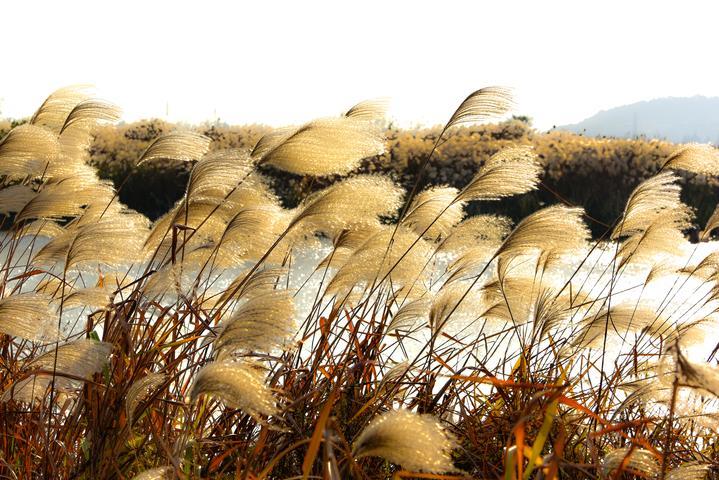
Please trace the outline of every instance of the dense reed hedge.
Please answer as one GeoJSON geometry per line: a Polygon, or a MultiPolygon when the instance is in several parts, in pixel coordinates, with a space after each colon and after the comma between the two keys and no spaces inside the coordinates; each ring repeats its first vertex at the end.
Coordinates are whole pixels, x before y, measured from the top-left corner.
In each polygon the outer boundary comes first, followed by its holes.
{"type": "MultiPolygon", "coordinates": [[[[642,181],[656,173],[662,161],[676,148],[674,144],[660,140],[640,139],[592,138],[567,132],[553,131],[546,133],[536,131],[524,119],[514,118],[501,123],[460,128],[449,137],[425,168],[422,185],[448,185],[461,188],[491,155],[510,145],[524,144],[534,146],[545,169],[542,185],[539,190],[498,202],[469,205],[469,213],[501,213],[516,221],[547,205],[560,202],[585,207],[593,234],[598,235],[620,214],[631,191],[642,181]]],[[[156,119],[127,124],[106,126],[98,130],[90,150],[91,161],[98,169],[102,178],[112,179],[116,187],[126,180],[120,199],[129,206],[154,219],[165,213],[183,195],[189,171],[186,163],[161,161],[133,169],[132,163],[150,143],[164,133],[190,128],[156,119]]],[[[439,132],[439,127],[416,130],[390,128],[386,131],[388,147],[384,154],[364,160],[358,172],[387,174],[407,189],[411,188],[416,180],[418,167],[428,155],[439,132]]],[[[262,125],[228,126],[211,125],[190,127],[214,140],[211,149],[249,149],[271,128],[262,125]]],[[[309,193],[320,190],[337,180],[331,177],[307,178],[267,168],[262,171],[270,177],[276,192],[287,206],[294,206],[309,193]]],[[[717,181],[701,175],[684,174],[682,199],[695,207],[698,223],[704,223],[712,212],[719,190],[717,181]]],[[[12,125],[9,121],[0,124],[0,135],[12,125]]]]}

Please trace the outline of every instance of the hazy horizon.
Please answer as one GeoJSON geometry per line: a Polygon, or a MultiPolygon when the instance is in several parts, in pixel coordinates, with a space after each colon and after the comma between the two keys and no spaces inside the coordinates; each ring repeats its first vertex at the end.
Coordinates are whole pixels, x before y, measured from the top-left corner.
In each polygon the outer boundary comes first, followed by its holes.
{"type": "Polygon", "coordinates": [[[719,96],[717,69],[705,54],[713,41],[712,28],[719,6],[708,2],[694,2],[691,9],[675,10],[669,2],[623,4],[617,1],[578,5],[569,1],[540,5],[528,2],[507,5],[454,2],[438,7],[430,3],[339,5],[322,1],[309,6],[277,1],[246,5],[205,2],[201,9],[186,2],[125,2],[103,7],[102,12],[91,2],[76,1],[58,5],[48,2],[8,4],[0,24],[12,43],[3,53],[4,76],[0,77],[0,117],[28,117],[52,89],[75,83],[93,83],[99,95],[121,106],[125,122],[152,117],[192,123],[218,120],[232,124],[261,123],[271,125],[296,124],[318,116],[334,115],[363,99],[387,96],[391,101],[389,118],[401,126],[443,124],[464,96],[482,86],[501,85],[513,87],[519,104],[515,114],[530,116],[539,130],[581,121],[602,110],[661,97],[719,96]]]}

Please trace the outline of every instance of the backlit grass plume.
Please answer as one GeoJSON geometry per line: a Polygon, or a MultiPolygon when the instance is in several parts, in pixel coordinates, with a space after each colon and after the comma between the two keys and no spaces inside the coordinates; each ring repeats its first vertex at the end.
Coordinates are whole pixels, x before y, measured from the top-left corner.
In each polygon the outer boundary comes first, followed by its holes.
{"type": "Polygon", "coordinates": [[[630,473],[641,476],[645,478],[656,478],[660,472],[660,466],[655,455],[645,449],[638,447],[626,447],[613,450],[602,458],[602,470],[605,477],[610,477],[618,471],[630,473]]]}
{"type": "Polygon", "coordinates": [[[195,402],[200,395],[206,395],[217,399],[229,407],[239,409],[253,416],[272,416],[278,412],[277,401],[265,383],[263,370],[254,364],[225,361],[211,362],[200,369],[194,379],[188,396],[190,402],[195,402]]]}
{"type": "Polygon", "coordinates": [[[221,331],[215,342],[216,347],[221,352],[227,354],[238,351],[268,353],[287,344],[296,331],[296,327],[294,323],[294,304],[288,290],[277,290],[272,292],[251,297],[236,310],[221,326],[221,331]]]}
{"type": "Polygon", "coordinates": [[[60,161],[61,147],[57,136],[45,129],[31,124],[25,124],[13,128],[0,142],[0,174],[12,179],[22,179],[28,177],[39,177],[50,164],[60,161]]]}
{"type": "Polygon", "coordinates": [[[371,109],[365,106],[361,106],[341,117],[314,120],[293,131],[283,130],[267,137],[256,146],[253,153],[260,163],[267,164],[284,171],[302,175],[316,175],[345,174],[357,168],[362,159],[384,153],[385,148],[382,127],[375,122],[371,121],[374,114],[369,115],[371,109]]]}
{"type": "Polygon", "coordinates": [[[89,380],[93,374],[99,372],[108,361],[112,348],[112,344],[86,339],[79,339],[59,346],[36,358],[27,362],[23,369],[32,375],[9,386],[3,393],[0,401],[6,401],[13,400],[31,403],[35,400],[44,398],[48,388],[52,385],[60,391],[69,391],[76,390],[85,380],[89,380]]]}
{"type": "Polygon", "coordinates": [[[371,421],[362,431],[353,444],[353,456],[358,459],[370,456],[379,456],[408,470],[417,472],[444,473],[456,471],[450,454],[455,447],[455,439],[436,419],[429,415],[422,415],[406,410],[394,410],[380,415],[371,421]]]}
{"type": "Polygon", "coordinates": [[[568,207],[557,205],[542,209],[530,215],[520,222],[504,241],[498,250],[498,254],[507,255],[517,255],[528,251],[545,249],[549,247],[557,250],[569,252],[584,248],[589,237],[589,232],[582,219],[583,212],[581,208],[568,207]]]}
{"type": "Polygon", "coordinates": [[[673,172],[663,172],[643,182],[633,191],[628,200],[621,220],[612,232],[612,238],[617,238],[645,231],[649,225],[661,217],[663,224],[673,223],[677,229],[684,229],[690,225],[692,214],[691,210],[680,201],[680,188],[677,183],[678,177],[673,172]]]}
{"type": "Polygon", "coordinates": [[[191,132],[172,132],[159,137],[151,143],[137,161],[137,165],[156,160],[166,160],[189,161],[200,159],[209,149],[210,140],[208,137],[191,132]]]}
{"type": "Polygon", "coordinates": [[[671,154],[664,164],[662,168],[677,169],[684,170],[695,173],[707,175],[719,175],[719,152],[715,146],[707,144],[699,144],[693,143],[681,147],[671,154]]]}
{"type": "Polygon", "coordinates": [[[500,151],[488,159],[475,176],[460,192],[458,198],[463,201],[476,200],[494,200],[504,197],[525,193],[536,188],[539,181],[539,177],[543,170],[530,146],[508,148],[500,151]]]}
{"type": "Polygon", "coordinates": [[[431,187],[416,195],[401,223],[431,241],[437,241],[447,237],[455,226],[464,218],[464,202],[458,200],[458,190],[452,187],[431,187]]]}
{"type": "Polygon", "coordinates": [[[26,293],[3,298],[0,302],[0,332],[9,335],[35,341],[51,341],[56,340],[59,333],[57,329],[57,315],[50,296],[36,293],[26,293]]]}
{"type": "MultiPolygon", "coordinates": [[[[715,184],[716,154],[714,147],[653,144],[635,161],[638,173],[625,181],[593,164],[625,170],[627,158],[614,147],[635,151],[633,142],[581,139],[581,162],[561,133],[539,134],[517,118],[497,126],[469,127],[508,113],[513,104],[509,90],[492,86],[470,94],[443,128],[404,133],[384,123],[384,101],[361,102],[337,117],[270,131],[258,125],[235,137],[220,124],[180,131],[161,121],[111,127],[120,110],[78,86],[53,92],[27,124],[14,127],[0,142],[0,383],[0,478],[316,478],[364,480],[423,478],[585,479],[638,477],[664,479],[716,478],[719,386],[715,332],[719,324],[719,252],[714,242],[695,242],[692,207],[682,202],[684,179],[715,184]],[[166,202],[153,221],[128,207],[139,198],[166,202]],[[603,208],[591,216],[569,204],[594,196],[603,208]],[[185,188],[154,183],[165,173],[189,179],[185,188]],[[570,174],[587,172],[601,191],[588,191],[570,174]],[[616,188],[628,198],[622,214],[607,189],[616,188]],[[386,133],[393,150],[383,156],[386,133]],[[549,176],[538,190],[545,167],[549,176]]],[[[719,222],[715,211],[698,237],[707,241],[719,222]]],[[[693,204],[703,216],[709,204],[693,204]]]]}

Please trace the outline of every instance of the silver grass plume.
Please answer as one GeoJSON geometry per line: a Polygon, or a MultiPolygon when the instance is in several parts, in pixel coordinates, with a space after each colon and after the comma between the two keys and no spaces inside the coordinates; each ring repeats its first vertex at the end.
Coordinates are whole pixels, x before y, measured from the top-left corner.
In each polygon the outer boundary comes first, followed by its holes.
{"type": "Polygon", "coordinates": [[[170,466],[162,466],[146,470],[134,476],[131,480],[171,480],[175,478],[175,474],[174,467],[170,466]]]}
{"type": "Polygon", "coordinates": [[[691,209],[680,201],[681,188],[677,183],[678,177],[674,172],[663,172],[640,183],[631,194],[627,202],[622,218],[612,232],[612,239],[643,232],[655,221],[661,218],[664,223],[671,221],[679,229],[684,229],[691,224],[692,214],[691,209]]]}
{"type": "Polygon", "coordinates": [[[251,152],[251,158],[255,160],[260,159],[265,155],[280,145],[297,131],[297,127],[282,127],[273,130],[262,136],[256,144],[251,152]]]}
{"type": "Polygon", "coordinates": [[[511,110],[514,106],[514,102],[511,90],[503,87],[493,86],[489,86],[478,90],[469,95],[459,106],[445,126],[445,131],[455,126],[480,122],[495,118],[505,114],[511,110]]]}
{"type": "Polygon", "coordinates": [[[370,456],[378,456],[407,470],[440,474],[457,471],[452,462],[451,453],[457,444],[454,438],[432,415],[422,415],[403,409],[383,413],[371,421],[362,431],[353,444],[353,456],[357,459],[370,456]]]}
{"type": "Polygon", "coordinates": [[[432,303],[429,314],[429,325],[435,337],[446,328],[450,323],[471,321],[480,318],[485,315],[488,309],[485,299],[481,292],[474,290],[467,292],[467,287],[463,285],[445,287],[436,295],[432,303]]]}
{"type": "MultiPolygon", "coordinates": [[[[292,214],[277,205],[270,205],[250,207],[240,209],[227,225],[219,241],[218,261],[223,265],[234,266],[245,260],[255,260],[261,258],[281,235],[286,232],[290,223],[292,214]]],[[[279,260],[281,261],[291,244],[292,236],[285,236],[283,244],[277,246],[268,260],[272,262],[279,260]]]]}
{"type": "Polygon", "coordinates": [[[41,175],[47,166],[58,161],[61,153],[61,147],[57,137],[47,129],[33,125],[25,124],[13,128],[0,142],[0,174],[11,179],[23,179],[27,177],[35,178],[41,175]]]}
{"type": "Polygon", "coordinates": [[[501,216],[491,215],[477,215],[466,219],[460,223],[453,229],[449,235],[437,248],[437,252],[448,252],[459,254],[472,248],[474,245],[479,244],[487,250],[496,250],[499,246],[504,238],[511,232],[512,222],[509,218],[501,216]]]}
{"type": "Polygon", "coordinates": [[[84,207],[93,203],[100,203],[109,204],[114,195],[114,190],[111,183],[95,179],[91,180],[83,177],[68,177],[46,184],[16,215],[15,222],[39,219],[62,219],[66,217],[73,217],[81,214],[84,207]]]}
{"type": "Polygon", "coordinates": [[[588,314],[579,322],[581,327],[576,336],[576,342],[583,347],[602,348],[605,333],[610,336],[615,334],[623,338],[630,333],[639,331],[645,328],[656,331],[665,326],[665,320],[658,316],[655,310],[645,305],[638,305],[634,302],[612,305],[609,309],[605,308],[598,312],[588,314]]]}
{"type": "Polygon", "coordinates": [[[30,361],[23,367],[27,370],[44,370],[43,374],[33,375],[10,386],[3,394],[0,401],[16,400],[29,403],[44,396],[52,381],[51,373],[56,365],[55,388],[59,391],[65,391],[77,388],[79,383],[79,379],[90,379],[92,375],[102,370],[103,366],[107,363],[113,346],[109,343],[86,339],[80,339],[61,345],[30,361]]]}
{"type": "MultiPolygon", "coordinates": [[[[194,231],[195,235],[190,239],[191,243],[185,246],[186,250],[204,243],[208,240],[216,241],[221,237],[229,220],[227,211],[222,209],[216,209],[219,203],[215,200],[194,201],[188,204],[185,197],[176,203],[169,211],[154,222],[151,229],[144,242],[144,250],[150,254],[159,248],[162,254],[168,253],[172,245],[173,229],[177,226],[182,226],[194,231]]],[[[176,230],[179,246],[185,236],[182,230],[176,230]]]]}
{"type": "Polygon", "coordinates": [[[715,176],[719,175],[719,151],[713,146],[709,144],[702,144],[692,143],[684,146],[680,147],[672,153],[664,164],[662,168],[679,169],[699,174],[715,176]]]}
{"type": "Polygon", "coordinates": [[[666,349],[660,361],[658,375],[661,382],[668,386],[672,384],[675,380],[681,386],[688,387],[705,392],[715,397],[719,397],[719,366],[708,362],[697,362],[691,361],[685,357],[682,351],[675,344],[666,349]]]}
{"type": "Polygon", "coordinates": [[[273,395],[271,390],[265,383],[265,375],[263,370],[257,366],[249,363],[220,361],[210,363],[201,368],[195,377],[189,395],[189,401],[194,403],[201,394],[216,398],[229,407],[241,410],[254,417],[271,416],[278,413],[277,402],[273,395]]]}
{"type": "Polygon", "coordinates": [[[711,215],[707,221],[704,229],[700,233],[700,240],[704,241],[708,240],[710,236],[712,231],[719,227],[719,205],[717,205],[711,215]]]}
{"type": "Polygon", "coordinates": [[[109,219],[98,223],[91,223],[72,229],[53,239],[36,254],[33,261],[40,264],[59,264],[64,262],[66,269],[81,265],[103,264],[113,267],[129,264],[140,259],[144,237],[143,233],[128,229],[124,223],[109,219]]]}
{"type": "Polygon", "coordinates": [[[438,241],[447,237],[453,229],[464,217],[464,202],[457,199],[459,191],[453,187],[439,187],[435,186],[426,189],[415,196],[406,214],[400,223],[413,230],[418,234],[424,233],[423,237],[429,241],[438,241]]]}
{"type": "Polygon", "coordinates": [[[89,91],[89,85],[73,85],[61,88],[49,95],[30,120],[30,124],[41,126],[46,128],[58,136],[71,111],[80,103],[91,98],[89,91]]]}
{"type": "Polygon", "coordinates": [[[222,150],[209,153],[196,163],[191,171],[187,186],[186,197],[192,200],[207,198],[222,199],[234,189],[239,188],[240,182],[249,184],[255,182],[255,174],[252,170],[252,162],[247,153],[239,150],[222,150]],[[249,176],[251,171],[253,175],[249,176]]]}
{"type": "Polygon", "coordinates": [[[283,284],[283,280],[288,274],[287,268],[264,268],[256,271],[246,281],[245,278],[249,269],[243,271],[232,281],[219,298],[218,303],[222,304],[231,298],[235,300],[242,299],[248,299],[258,295],[263,295],[271,292],[283,284]]]}
{"type": "Polygon", "coordinates": [[[404,191],[388,178],[376,175],[357,175],[332,185],[327,188],[308,197],[298,208],[298,212],[291,222],[290,227],[302,222],[305,229],[325,233],[333,236],[343,230],[361,228],[367,225],[377,225],[379,217],[394,215],[401,204],[404,191]]]}
{"type": "Polygon", "coordinates": [[[708,464],[696,462],[688,462],[678,466],[673,469],[668,471],[665,477],[665,480],[701,480],[705,479],[711,468],[711,464],[708,464]]]}
{"type": "Polygon", "coordinates": [[[390,278],[393,285],[398,286],[409,285],[423,280],[422,274],[429,274],[425,268],[427,260],[431,256],[432,250],[431,246],[414,232],[403,227],[395,228],[391,226],[384,226],[379,232],[368,239],[339,269],[327,287],[326,294],[336,294],[341,298],[356,288],[361,288],[362,284],[368,285],[374,280],[381,280],[386,277],[390,278]]]}
{"type": "Polygon", "coordinates": [[[120,117],[120,109],[114,105],[98,99],[87,99],[77,104],[69,113],[59,133],[59,138],[63,156],[62,161],[63,165],[58,165],[58,169],[48,167],[48,172],[51,177],[64,174],[71,174],[64,169],[75,163],[83,164],[89,157],[88,150],[91,144],[93,131],[99,124],[118,121],[120,117]]]}
{"type": "Polygon", "coordinates": [[[531,146],[520,146],[503,149],[488,159],[469,183],[463,188],[458,197],[461,201],[480,200],[495,200],[505,197],[524,193],[536,189],[543,169],[531,146]]]}
{"type": "Polygon", "coordinates": [[[56,222],[49,220],[35,220],[37,221],[28,222],[20,228],[15,231],[15,237],[20,238],[24,236],[54,238],[64,233],[65,229],[56,222]]]}
{"type": "Polygon", "coordinates": [[[17,184],[4,188],[0,189],[0,214],[6,215],[10,213],[14,213],[22,210],[25,205],[36,196],[37,192],[28,185],[17,184]]]}
{"type": "Polygon", "coordinates": [[[360,102],[349,109],[345,114],[346,117],[349,117],[366,120],[375,120],[380,121],[384,119],[388,106],[388,99],[384,98],[379,98],[375,99],[371,99],[360,102]]]}
{"type": "Polygon", "coordinates": [[[285,135],[285,131],[263,142],[255,148],[254,154],[260,163],[270,165],[276,168],[296,174],[320,176],[336,174],[346,174],[357,168],[362,159],[382,154],[385,149],[382,126],[375,122],[369,121],[362,117],[350,116],[343,116],[335,118],[318,119],[304,125],[289,135],[285,135]],[[262,152],[261,158],[256,156],[262,152]]]}
{"type": "Polygon", "coordinates": [[[120,117],[120,110],[117,106],[99,99],[87,99],[77,104],[69,113],[59,133],[60,137],[67,131],[77,128],[87,128],[88,124],[93,126],[100,122],[116,122],[120,117]]]}
{"type": "Polygon", "coordinates": [[[324,268],[333,267],[340,267],[346,263],[355,251],[371,237],[379,231],[381,225],[368,225],[361,229],[353,230],[343,230],[336,234],[333,240],[333,250],[320,262],[316,268],[317,271],[324,268]]]}
{"type": "Polygon", "coordinates": [[[497,255],[511,256],[534,250],[541,250],[552,248],[560,252],[565,252],[569,253],[585,247],[590,234],[582,219],[584,212],[581,208],[554,205],[538,211],[524,218],[504,241],[498,250],[497,255]]]}
{"type": "Polygon", "coordinates": [[[13,336],[34,341],[55,341],[59,333],[57,329],[57,315],[52,305],[50,296],[38,293],[24,293],[10,296],[0,300],[0,332],[13,336]]]}
{"type": "Polygon", "coordinates": [[[631,472],[635,472],[645,478],[654,478],[658,476],[661,470],[658,462],[654,455],[646,449],[640,448],[623,447],[615,449],[606,454],[601,461],[601,467],[604,477],[608,478],[624,464],[624,471],[631,472]]]}
{"type": "Polygon", "coordinates": [[[677,228],[673,218],[669,216],[660,216],[645,227],[643,231],[637,232],[621,243],[617,256],[620,260],[619,268],[630,262],[637,263],[655,263],[658,257],[663,257],[665,260],[675,256],[682,251],[682,247],[687,241],[681,231],[677,228]]]}
{"type": "Polygon", "coordinates": [[[111,304],[112,292],[109,286],[83,288],[75,290],[65,296],[63,303],[63,308],[68,309],[81,307],[93,310],[103,309],[111,304]]]}
{"type": "Polygon", "coordinates": [[[208,152],[211,139],[203,135],[192,132],[173,132],[157,138],[150,144],[137,161],[137,165],[157,160],[172,160],[189,162],[201,158],[208,152]]]}
{"type": "Polygon", "coordinates": [[[125,396],[125,403],[127,422],[131,429],[134,422],[134,415],[136,410],[139,405],[167,380],[167,375],[160,373],[150,373],[135,381],[129,388],[125,396]]]}
{"type": "Polygon", "coordinates": [[[245,353],[253,352],[264,353],[269,353],[282,348],[290,342],[296,331],[294,316],[295,312],[293,298],[287,290],[276,290],[271,292],[251,297],[246,302],[239,306],[232,316],[221,325],[219,334],[215,341],[216,348],[220,351],[220,355],[241,351],[245,353]]]}
{"type": "Polygon", "coordinates": [[[407,302],[396,311],[386,329],[386,333],[391,333],[397,330],[410,330],[419,323],[425,323],[429,321],[429,314],[432,303],[432,299],[428,296],[424,296],[407,302]]]}

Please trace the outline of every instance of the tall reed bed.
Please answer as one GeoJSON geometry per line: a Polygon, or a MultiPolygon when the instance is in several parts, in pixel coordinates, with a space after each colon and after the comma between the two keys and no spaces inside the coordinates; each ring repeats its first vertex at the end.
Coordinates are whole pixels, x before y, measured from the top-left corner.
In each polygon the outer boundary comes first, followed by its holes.
{"type": "MultiPolygon", "coordinates": [[[[118,189],[100,179],[86,161],[94,128],[119,118],[118,109],[75,86],[51,94],[26,125],[17,126],[0,143],[0,211],[3,215],[0,298],[0,470],[3,478],[196,478],[459,479],[645,478],[672,479],[715,478],[719,375],[714,355],[719,269],[719,252],[687,240],[682,232],[693,225],[693,210],[680,202],[677,170],[712,176],[719,174],[718,152],[710,146],[687,145],[669,156],[658,174],[635,188],[621,217],[597,240],[591,240],[581,207],[556,203],[516,223],[497,215],[465,216],[468,202],[489,202],[540,188],[543,171],[532,149],[523,145],[502,150],[485,163],[463,187],[433,186],[407,192],[384,176],[352,174],[362,159],[384,151],[384,103],[363,101],[342,115],[268,133],[250,150],[209,151],[210,138],[180,130],[157,138],[134,163],[174,160],[193,164],[184,197],[154,224],[118,202],[118,189]],[[314,178],[339,174],[343,179],[304,199],[296,209],[284,209],[258,169],[261,165],[314,178]]],[[[461,103],[437,137],[430,158],[459,126],[498,118],[512,108],[511,94],[501,87],[475,91],[461,103]]],[[[703,228],[704,241],[719,224],[718,213],[703,228]]]]}

